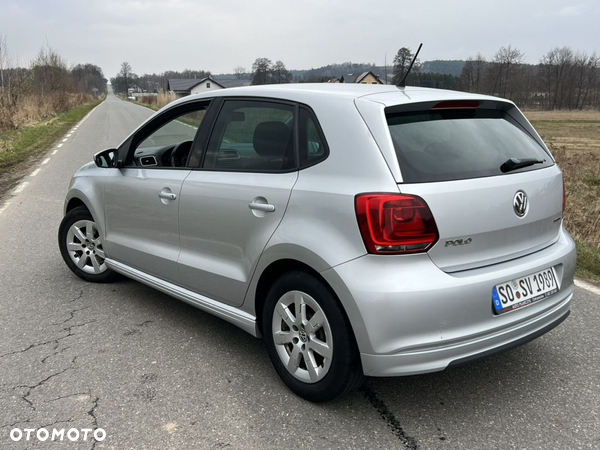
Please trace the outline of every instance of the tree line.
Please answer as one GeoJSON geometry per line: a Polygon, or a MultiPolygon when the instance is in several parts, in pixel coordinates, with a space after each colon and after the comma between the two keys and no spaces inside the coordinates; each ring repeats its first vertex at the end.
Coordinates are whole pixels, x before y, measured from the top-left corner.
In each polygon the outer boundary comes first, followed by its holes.
{"type": "MultiPolygon", "coordinates": [[[[475,56],[468,57],[459,76],[424,73],[422,69],[423,65],[417,60],[407,79],[409,85],[458,90],[508,98],[524,108],[554,109],[573,109],[600,108],[600,57],[595,53],[589,55],[584,52],[577,52],[569,47],[557,47],[550,50],[541,58],[538,64],[525,64],[525,54],[517,48],[510,45],[502,46],[490,60],[479,53],[475,56]]],[[[399,84],[415,54],[408,48],[404,47],[399,49],[394,59],[392,83],[399,84]]]]}
{"type": "Polygon", "coordinates": [[[74,106],[92,101],[93,98],[106,92],[106,80],[100,68],[92,64],[79,64],[69,67],[65,59],[48,45],[41,48],[37,56],[30,62],[29,67],[21,67],[15,63],[7,44],[7,38],[0,35],[0,131],[17,128],[29,122],[38,120],[66,111],[74,106]]]}
{"type": "Polygon", "coordinates": [[[144,74],[140,76],[133,72],[131,65],[127,62],[122,62],[120,72],[114,77],[110,79],[112,88],[115,93],[126,95],[129,89],[145,92],[155,93],[168,91],[168,80],[172,78],[191,79],[202,79],[211,76],[211,72],[203,70],[194,70],[186,69],[182,71],[167,71],[159,73],[144,74]]]}
{"type": "Polygon", "coordinates": [[[557,47],[549,50],[536,65],[524,63],[525,55],[518,49],[509,45],[508,47],[501,47],[489,61],[481,54],[467,58],[459,79],[459,89],[471,92],[500,96],[512,100],[519,105],[528,108],[555,109],[573,109],[600,108],[600,57],[594,53],[589,55],[584,52],[577,52],[569,47],[557,47]]]}
{"type": "MultiPolygon", "coordinates": [[[[168,71],[158,74],[146,74],[139,76],[133,72],[131,65],[127,62],[122,62],[120,72],[110,80],[114,92],[120,94],[127,94],[130,90],[154,93],[165,92],[169,89],[168,80],[176,78],[185,79],[203,79],[212,75],[210,71],[200,70],[168,71]]],[[[274,64],[269,58],[257,58],[253,64],[251,73],[248,73],[244,67],[238,66],[234,68],[234,74],[237,79],[249,79],[253,85],[275,84],[288,83],[292,82],[293,78],[291,73],[282,61],[276,61],[274,64]]]]}
{"type": "MultiPolygon", "coordinates": [[[[510,45],[501,48],[489,59],[480,54],[468,57],[466,61],[433,61],[422,63],[417,59],[407,79],[407,85],[464,91],[508,98],[523,107],[546,109],[573,109],[600,108],[600,57],[595,53],[590,55],[575,51],[569,47],[559,47],[549,50],[537,64],[526,64],[524,52],[510,45]],[[431,71],[444,67],[451,73],[438,73],[431,71]]],[[[239,79],[248,79],[253,85],[274,84],[297,82],[327,82],[332,78],[351,73],[360,73],[370,70],[382,80],[397,85],[405,75],[414,56],[411,48],[403,47],[397,51],[388,73],[388,68],[369,64],[342,63],[304,71],[289,71],[281,60],[274,63],[269,58],[256,58],[249,73],[241,66],[234,67],[234,76],[239,79]]],[[[159,74],[144,75],[140,77],[133,73],[129,65],[125,62],[119,74],[111,80],[116,91],[125,93],[128,87],[136,86],[148,92],[167,91],[168,78],[202,78],[212,75],[207,70],[175,72],[170,71],[159,74]]]]}

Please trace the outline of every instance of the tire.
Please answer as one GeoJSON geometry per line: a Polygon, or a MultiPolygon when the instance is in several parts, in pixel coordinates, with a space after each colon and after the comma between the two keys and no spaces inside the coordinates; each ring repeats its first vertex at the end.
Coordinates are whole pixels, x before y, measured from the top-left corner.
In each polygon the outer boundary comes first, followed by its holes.
{"type": "Polygon", "coordinates": [[[104,255],[101,238],[96,228],[94,219],[88,209],[83,205],[68,212],[60,223],[58,235],[58,243],[62,257],[66,264],[73,273],[86,281],[100,283],[112,282],[118,278],[118,274],[107,267],[104,261],[104,255]]]}
{"type": "Polygon", "coordinates": [[[357,345],[348,319],[338,300],[330,289],[322,282],[314,276],[302,271],[294,271],[283,275],[274,283],[267,295],[263,311],[263,333],[270,359],[276,371],[284,383],[297,395],[312,402],[322,402],[329,401],[356,389],[361,385],[364,378],[357,345]],[[295,314],[299,308],[301,314],[295,314]]]}

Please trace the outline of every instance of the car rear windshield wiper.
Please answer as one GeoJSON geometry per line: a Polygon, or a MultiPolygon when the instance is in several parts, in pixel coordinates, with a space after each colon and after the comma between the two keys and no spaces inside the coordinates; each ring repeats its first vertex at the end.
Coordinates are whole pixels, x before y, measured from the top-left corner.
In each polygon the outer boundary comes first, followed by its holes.
{"type": "Polygon", "coordinates": [[[505,173],[516,170],[522,168],[537,164],[541,164],[545,162],[545,160],[541,160],[533,158],[517,159],[519,158],[510,158],[505,162],[501,165],[500,170],[505,173]]]}

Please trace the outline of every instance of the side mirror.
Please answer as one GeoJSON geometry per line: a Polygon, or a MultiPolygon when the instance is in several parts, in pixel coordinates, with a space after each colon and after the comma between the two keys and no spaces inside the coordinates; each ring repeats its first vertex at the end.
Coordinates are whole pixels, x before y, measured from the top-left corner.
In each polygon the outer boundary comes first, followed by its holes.
{"type": "Polygon", "coordinates": [[[101,168],[106,168],[117,167],[117,163],[118,151],[115,149],[109,149],[96,153],[94,156],[94,161],[97,166],[101,168]]]}
{"type": "Polygon", "coordinates": [[[318,142],[310,140],[308,140],[308,154],[311,155],[320,155],[322,151],[321,148],[321,144],[318,142]]]}

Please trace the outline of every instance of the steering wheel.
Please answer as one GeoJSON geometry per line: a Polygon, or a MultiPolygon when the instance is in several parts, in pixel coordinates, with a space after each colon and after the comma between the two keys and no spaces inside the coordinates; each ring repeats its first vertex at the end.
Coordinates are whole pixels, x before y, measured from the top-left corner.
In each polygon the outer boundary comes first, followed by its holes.
{"type": "Polygon", "coordinates": [[[193,141],[185,141],[176,145],[173,149],[171,153],[170,163],[172,167],[184,167],[187,163],[188,158],[190,153],[193,141]]]}

